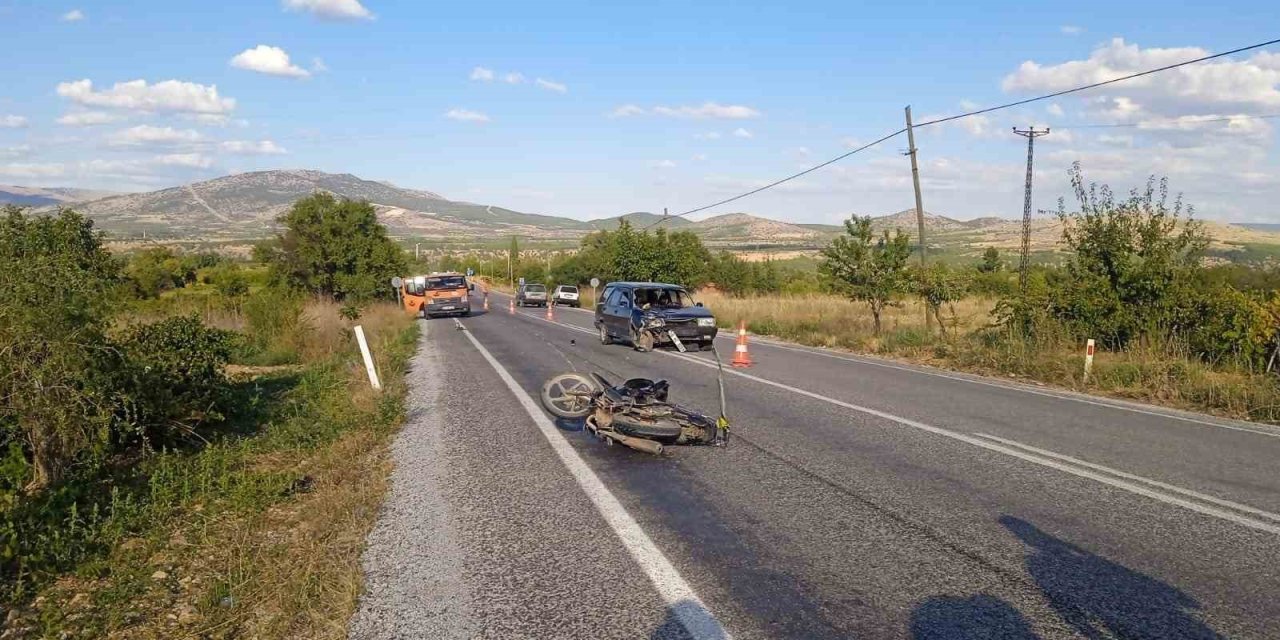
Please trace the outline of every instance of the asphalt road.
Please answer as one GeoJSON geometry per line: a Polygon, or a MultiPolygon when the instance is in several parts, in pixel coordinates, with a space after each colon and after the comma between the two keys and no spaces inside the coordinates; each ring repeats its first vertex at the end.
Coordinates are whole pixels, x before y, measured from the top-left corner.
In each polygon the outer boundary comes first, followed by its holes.
{"type": "MultiPolygon", "coordinates": [[[[708,638],[1280,638],[1280,526],[1280,430],[758,340],[750,344],[756,366],[724,376],[734,437],[727,448],[675,448],[661,458],[599,443],[574,424],[549,421],[535,401],[543,379],[563,370],[668,379],[674,400],[713,414],[718,402],[711,354],[638,353],[623,345],[599,345],[586,312],[560,308],[551,322],[539,308],[508,313],[507,297],[493,294],[491,312],[460,320],[429,320],[412,375],[415,412],[397,444],[394,486],[366,554],[369,587],[351,637],[708,638]]],[[[726,335],[717,349],[727,364],[734,343],[726,335]]]]}

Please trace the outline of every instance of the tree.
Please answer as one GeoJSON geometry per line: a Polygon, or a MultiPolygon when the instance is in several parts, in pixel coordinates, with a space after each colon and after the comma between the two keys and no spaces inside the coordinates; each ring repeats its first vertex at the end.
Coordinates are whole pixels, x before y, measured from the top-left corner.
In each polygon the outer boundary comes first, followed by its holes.
{"type": "Polygon", "coordinates": [[[131,282],[137,295],[142,298],[154,298],[164,291],[185,286],[188,273],[194,278],[194,269],[187,269],[181,260],[168,247],[152,247],[134,254],[123,271],[131,282]]]}
{"type": "Polygon", "coordinates": [[[947,325],[940,314],[941,307],[945,304],[950,308],[953,326],[956,318],[954,302],[964,297],[968,291],[968,278],[963,274],[952,271],[945,263],[935,262],[926,267],[911,270],[911,286],[926,305],[926,313],[931,314],[937,321],[941,333],[945,336],[947,325]]]}
{"type": "Polygon", "coordinates": [[[981,273],[996,273],[1003,270],[1004,266],[997,248],[993,247],[988,247],[983,254],[982,260],[977,267],[977,271],[981,273]]]}
{"type": "Polygon", "coordinates": [[[87,449],[104,445],[111,416],[110,399],[103,373],[114,356],[104,345],[123,281],[118,264],[104,248],[91,220],[66,209],[53,216],[28,216],[21,208],[5,207],[0,223],[0,391],[0,445],[19,441],[31,458],[32,474],[26,490],[35,492],[59,481],[71,463],[87,449]]]}
{"type": "Polygon", "coordinates": [[[895,303],[895,298],[906,288],[905,267],[911,251],[909,237],[899,230],[892,237],[887,229],[879,239],[873,239],[870,216],[864,217],[854,216],[845,221],[845,235],[837,237],[821,252],[823,259],[819,266],[821,272],[835,288],[852,299],[868,303],[873,316],[875,332],[879,334],[881,330],[881,314],[884,308],[895,303]]]}
{"type": "Polygon", "coordinates": [[[391,277],[404,275],[407,267],[404,251],[387,237],[385,228],[378,221],[373,206],[366,202],[338,199],[327,193],[317,193],[297,201],[279,220],[287,228],[274,244],[262,252],[271,266],[274,279],[290,287],[329,297],[339,301],[350,300],[357,302],[376,297],[391,297],[393,293],[389,284],[391,277]]]}
{"type": "Polygon", "coordinates": [[[1170,206],[1167,179],[1149,179],[1144,190],[1133,190],[1127,199],[1118,200],[1107,186],[1086,185],[1079,163],[1075,163],[1069,173],[1080,210],[1068,211],[1060,199],[1058,216],[1064,223],[1063,240],[1070,251],[1064,282],[1051,290],[1048,305],[1051,314],[1070,325],[1078,335],[1097,337],[1110,348],[1121,348],[1138,335],[1159,328],[1175,331],[1189,329],[1198,319],[1191,316],[1180,322],[1178,310],[1196,288],[1194,282],[1209,239],[1202,224],[1193,217],[1193,208],[1184,206],[1179,195],[1170,206]]]}

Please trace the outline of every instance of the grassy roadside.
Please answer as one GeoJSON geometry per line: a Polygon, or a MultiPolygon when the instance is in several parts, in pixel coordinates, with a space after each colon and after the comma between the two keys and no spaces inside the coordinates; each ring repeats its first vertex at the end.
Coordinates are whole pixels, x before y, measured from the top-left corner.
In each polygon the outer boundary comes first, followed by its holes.
{"type": "Polygon", "coordinates": [[[1280,388],[1276,376],[1225,367],[1215,367],[1179,354],[1176,345],[1141,344],[1121,352],[1098,352],[1088,382],[1083,375],[1083,346],[1058,335],[1040,335],[1029,338],[992,327],[993,299],[967,298],[942,314],[948,319],[948,335],[943,337],[925,327],[923,306],[915,299],[885,311],[882,335],[875,335],[867,306],[831,295],[733,297],[709,291],[696,296],[714,311],[722,328],[735,328],[744,320],[750,332],[801,344],[877,355],[966,372],[1025,380],[1072,390],[1262,422],[1280,423],[1280,388]]]}
{"type": "Polygon", "coordinates": [[[247,310],[229,309],[205,320],[260,335],[262,350],[286,365],[231,367],[237,401],[227,436],[194,450],[163,452],[133,462],[93,487],[92,494],[109,496],[110,505],[83,510],[52,536],[66,536],[79,555],[61,564],[68,570],[36,580],[0,613],[4,638],[184,638],[340,638],[362,585],[358,556],[387,486],[386,445],[403,420],[404,372],[416,344],[417,326],[390,303],[369,307],[361,319],[385,387],[381,394],[371,391],[349,328],[332,303],[304,302],[298,320],[268,336],[247,310]]]}

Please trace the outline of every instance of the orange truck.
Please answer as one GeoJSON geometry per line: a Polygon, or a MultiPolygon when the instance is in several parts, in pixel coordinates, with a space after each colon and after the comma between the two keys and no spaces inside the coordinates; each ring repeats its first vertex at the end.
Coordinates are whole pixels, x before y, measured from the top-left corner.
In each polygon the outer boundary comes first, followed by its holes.
{"type": "Polygon", "coordinates": [[[469,292],[474,289],[474,285],[469,284],[465,275],[454,272],[434,272],[430,274],[404,278],[401,285],[402,303],[405,311],[423,317],[433,317],[453,315],[468,316],[471,311],[469,292]]]}

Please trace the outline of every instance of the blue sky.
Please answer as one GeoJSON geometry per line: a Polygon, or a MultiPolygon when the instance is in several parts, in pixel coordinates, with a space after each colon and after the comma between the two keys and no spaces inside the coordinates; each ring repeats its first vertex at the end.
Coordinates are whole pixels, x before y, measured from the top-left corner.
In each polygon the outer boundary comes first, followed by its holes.
{"type": "MultiPolygon", "coordinates": [[[[688,210],[799,170],[902,126],[902,107],[911,103],[918,120],[1024,97],[1278,37],[1269,2],[1171,7],[1153,2],[1045,4],[941,3],[908,10],[901,5],[822,2],[803,4],[725,2],[569,3],[433,3],[381,0],[241,0],[217,2],[0,2],[6,40],[0,95],[0,183],[147,190],[259,168],[313,168],[356,175],[519,210],[589,218],[636,210],[688,210]]],[[[1089,176],[1126,190],[1151,173],[1166,174],[1206,218],[1280,222],[1280,172],[1275,155],[1274,121],[1246,116],[1280,113],[1280,54],[1262,51],[1080,95],[918,131],[925,208],[956,217],[1020,215],[1026,142],[1007,131],[1011,126],[1050,125],[1056,132],[1038,142],[1036,208],[1053,209],[1071,160],[1081,159],[1089,176]],[[1138,125],[1112,129],[1070,129],[1079,124],[1138,125]]],[[[703,214],[746,211],[794,221],[835,222],[854,212],[880,214],[913,206],[903,138],[780,188],[703,214]]]]}

